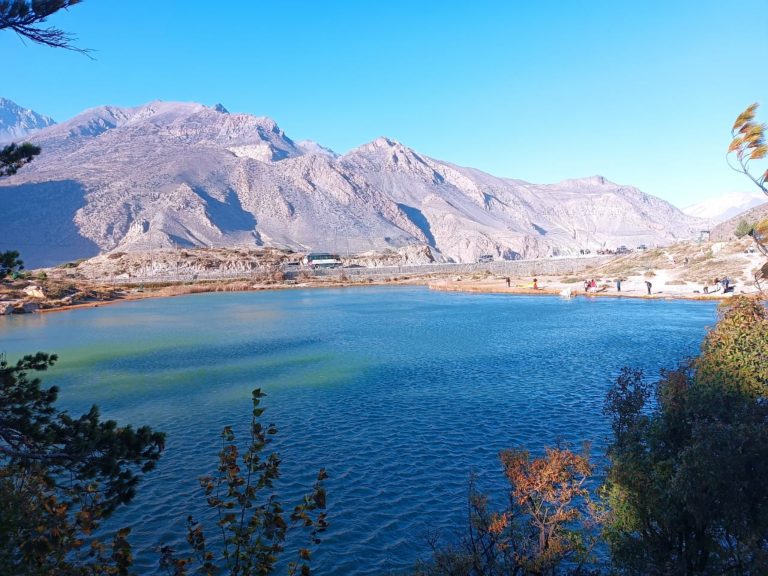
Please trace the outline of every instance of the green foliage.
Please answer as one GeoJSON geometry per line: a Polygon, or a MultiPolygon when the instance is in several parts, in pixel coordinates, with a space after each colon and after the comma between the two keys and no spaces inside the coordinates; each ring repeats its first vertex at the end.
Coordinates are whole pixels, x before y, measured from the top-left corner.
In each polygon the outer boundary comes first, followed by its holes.
{"type": "Polygon", "coordinates": [[[741,219],[738,224],[734,231],[735,236],[739,239],[752,234],[755,227],[746,221],[747,220],[741,219]]]}
{"type": "Polygon", "coordinates": [[[721,304],[721,316],[716,326],[707,334],[702,349],[702,354],[695,362],[697,383],[701,386],[717,387],[737,391],[754,398],[768,398],[768,311],[760,300],[739,295],[721,304]]]}
{"type": "Polygon", "coordinates": [[[0,280],[1,280],[10,275],[17,273],[24,268],[23,262],[19,257],[19,252],[15,251],[7,251],[0,254],[0,280]]]}
{"type": "Polygon", "coordinates": [[[141,476],[153,468],[163,448],[164,435],[147,428],[120,427],[113,421],[101,421],[97,407],[76,419],[55,407],[58,391],[56,387],[42,389],[39,378],[30,378],[28,373],[43,371],[55,363],[57,356],[39,353],[33,356],[26,356],[13,365],[4,360],[0,361],[0,574],[124,574],[131,559],[126,540],[127,531],[119,531],[110,548],[96,542],[85,548],[84,541],[116,508],[132,499],[141,476]]]}
{"type": "Polygon", "coordinates": [[[0,177],[9,176],[15,174],[21,167],[30,162],[35,156],[40,154],[41,150],[40,148],[29,143],[25,143],[18,145],[12,143],[0,149],[0,177]]]}
{"type": "Polygon", "coordinates": [[[608,452],[610,462],[604,491],[610,510],[605,532],[616,568],[627,574],[672,574],[703,575],[768,573],[768,438],[768,407],[765,384],[767,339],[765,310],[758,301],[741,297],[733,299],[704,343],[701,357],[673,371],[665,372],[657,383],[646,382],[639,371],[624,370],[607,397],[605,410],[612,420],[614,440],[608,452]]]}
{"type": "MultiPolygon", "coordinates": [[[[279,478],[280,456],[275,452],[263,454],[277,432],[275,425],[263,426],[259,420],[264,411],[259,402],[266,395],[257,388],[253,393],[253,407],[250,431],[250,443],[244,454],[240,454],[232,427],[225,427],[222,433],[222,445],[217,473],[200,479],[209,506],[216,512],[217,520],[215,532],[220,536],[219,546],[211,549],[202,524],[189,517],[187,541],[191,549],[191,556],[180,558],[172,547],[163,547],[160,567],[172,576],[184,576],[196,564],[198,573],[209,575],[225,573],[234,576],[255,576],[273,573],[291,528],[302,528],[307,534],[310,546],[320,543],[319,534],[327,528],[325,509],[326,495],[323,483],[327,476],[322,468],[318,474],[312,493],[306,495],[287,517],[273,483],[279,478]]],[[[311,549],[305,546],[299,549],[296,560],[288,563],[288,574],[310,575],[311,549]]]]}

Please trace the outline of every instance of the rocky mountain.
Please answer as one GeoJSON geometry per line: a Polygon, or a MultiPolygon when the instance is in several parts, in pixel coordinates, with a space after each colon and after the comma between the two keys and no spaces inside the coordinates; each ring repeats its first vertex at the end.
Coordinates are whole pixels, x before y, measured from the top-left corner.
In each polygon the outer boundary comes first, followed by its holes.
{"type": "Polygon", "coordinates": [[[683,212],[691,216],[710,220],[714,225],[723,222],[748,210],[764,203],[768,200],[765,195],[759,192],[734,192],[729,194],[706,200],[696,204],[683,208],[683,212]]]}
{"type": "Polygon", "coordinates": [[[668,203],[629,186],[617,185],[598,176],[543,185],[499,177],[424,156],[396,141],[383,137],[340,155],[312,142],[293,142],[270,118],[230,113],[222,106],[208,107],[199,104],[156,102],[134,108],[98,107],[36,133],[32,139],[44,152],[15,176],[0,181],[0,244],[21,250],[29,266],[47,265],[111,250],[131,251],[178,246],[276,246],[309,251],[359,252],[415,245],[429,246],[438,259],[472,262],[483,253],[509,259],[575,253],[585,248],[663,244],[699,233],[700,223],[668,203]]]}
{"type": "Polygon", "coordinates": [[[0,142],[5,142],[12,141],[52,125],[55,123],[53,119],[39,114],[32,110],[23,108],[12,101],[4,98],[0,98],[0,142]]]}

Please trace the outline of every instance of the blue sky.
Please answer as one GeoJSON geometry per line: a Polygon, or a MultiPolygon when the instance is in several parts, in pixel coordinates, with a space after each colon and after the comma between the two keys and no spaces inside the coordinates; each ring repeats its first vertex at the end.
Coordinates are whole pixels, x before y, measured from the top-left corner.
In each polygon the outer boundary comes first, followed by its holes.
{"type": "Polygon", "coordinates": [[[723,158],[735,116],[752,101],[763,102],[762,119],[768,121],[768,43],[768,0],[528,1],[327,1],[308,0],[203,2],[194,0],[85,0],[82,4],[52,17],[50,22],[78,36],[78,46],[94,49],[94,61],[75,53],[23,43],[11,32],[0,33],[4,67],[0,95],[61,121],[97,104],[138,105],[154,99],[222,103],[231,111],[270,116],[294,139],[312,139],[341,153],[384,134],[430,156],[505,176],[543,183],[598,173],[618,183],[633,185],[681,206],[733,191],[752,191],[748,181],[728,169],[723,158]]]}

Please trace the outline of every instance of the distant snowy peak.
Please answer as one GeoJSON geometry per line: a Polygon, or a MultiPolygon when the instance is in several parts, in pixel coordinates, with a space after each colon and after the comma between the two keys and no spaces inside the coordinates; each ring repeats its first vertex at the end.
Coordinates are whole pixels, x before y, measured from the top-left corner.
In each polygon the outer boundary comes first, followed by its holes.
{"type": "Polygon", "coordinates": [[[696,204],[683,208],[683,212],[689,215],[709,220],[715,223],[723,222],[734,216],[760,205],[768,201],[768,197],[761,193],[757,192],[734,192],[715,198],[706,200],[696,204]]]}
{"type": "Polygon", "coordinates": [[[52,118],[39,114],[31,109],[23,108],[12,101],[4,98],[0,98],[0,141],[9,141],[20,138],[56,123],[52,118]]]}

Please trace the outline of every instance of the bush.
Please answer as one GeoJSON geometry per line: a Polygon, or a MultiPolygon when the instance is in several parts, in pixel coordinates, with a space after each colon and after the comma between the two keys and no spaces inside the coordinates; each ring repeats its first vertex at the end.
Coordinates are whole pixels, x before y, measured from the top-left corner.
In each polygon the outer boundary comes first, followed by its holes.
{"type": "Polygon", "coordinates": [[[614,567],[626,574],[748,575],[768,573],[768,493],[764,490],[768,479],[768,412],[765,359],[768,346],[768,319],[762,302],[736,296],[725,306],[719,323],[707,336],[700,357],[664,374],[657,383],[647,383],[641,372],[625,369],[607,396],[605,411],[612,419],[614,439],[608,451],[610,463],[604,490],[610,509],[605,533],[612,553],[614,567]]]}
{"type": "Polygon", "coordinates": [[[7,251],[0,254],[0,280],[1,280],[8,276],[16,276],[24,267],[23,262],[19,257],[19,252],[15,251],[7,251]]]}
{"type": "Polygon", "coordinates": [[[743,219],[739,221],[739,222],[734,231],[736,238],[741,238],[748,235],[752,235],[754,230],[754,226],[743,219]]]}

